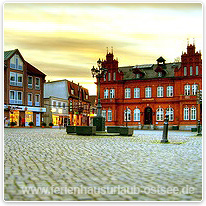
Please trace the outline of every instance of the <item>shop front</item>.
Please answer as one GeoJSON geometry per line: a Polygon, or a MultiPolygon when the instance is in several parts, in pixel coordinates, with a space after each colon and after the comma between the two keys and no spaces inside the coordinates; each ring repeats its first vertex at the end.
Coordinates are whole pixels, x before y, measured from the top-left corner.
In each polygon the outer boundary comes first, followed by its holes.
{"type": "Polygon", "coordinates": [[[66,126],[70,124],[70,120],[69,115],[63,114],[52,114],[52,122],[54,126],[61,126],[59,125],[63,126],[66,126]]]}

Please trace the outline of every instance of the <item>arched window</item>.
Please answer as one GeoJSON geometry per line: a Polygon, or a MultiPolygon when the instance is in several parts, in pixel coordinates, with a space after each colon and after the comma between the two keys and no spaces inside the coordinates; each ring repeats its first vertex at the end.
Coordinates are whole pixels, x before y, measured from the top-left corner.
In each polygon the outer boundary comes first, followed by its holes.
{"type": "Polygon", "coordinates": [[[140,121],[140,109],[136,108],[134,111],[134,121],[140,121]]]}
{"type": "Polygon", "coordinates": [[[104,98],[108,98],[108,89],[105,89],[104,92],[104,98]]]}
{"type": "Polygon", "coordinates": [[[188,95],[186,96],[190,95],[190,85],[188,84],[184,86],[184,95],[188,95]]]}
{"type": "Polygon", "coordinates": [[[112,110],[108,110],[108,121],[112,121],[112,110]]]}
{"type": "Polygon", "coordinates": [[[190,108],[186,107],[184,109],[184,120],[189,120],[189,109],[190,108]]]}
{"type": "Polygon", "coordinates": [[[156,111],[156,120],[159,121],[163,121],[164,119],[164,110],[162,108],[158,108],[156,111]]]}
{"type": "Polygon", "coordinates": [[[196,95],[197,94],[198,86],[197,84],[193,84],[192,87],[192,95],[196,95]]]}
{"type": "Polygon", "coordinates": [[[124,112],[124,121],[131,121],[131,111],[128,107],[124,112]]]}
{"type": "Polygon", "coordinates": [[[191,120],[196,120],[196,107],[193,106],[191,109],[191,120]]]}
{"type": "Polygon", "coordinates": [[[169,121],[173,121],[174,119],[174,109],[169,107],[169,108],[166,109],[166,114],[170,115],[169,116],[169,121]]]}

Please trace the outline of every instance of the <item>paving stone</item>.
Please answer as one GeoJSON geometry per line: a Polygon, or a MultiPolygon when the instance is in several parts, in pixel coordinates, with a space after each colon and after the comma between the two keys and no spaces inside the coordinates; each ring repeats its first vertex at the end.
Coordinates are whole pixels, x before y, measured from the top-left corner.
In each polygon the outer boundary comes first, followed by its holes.
{"type": "Polygon", "coordinates": [[[4,178],[5,200],[18,201],[30,200],[43,201],[137,201],[201,201],[202,197],[202,138],[195,138],[193,133],[189,132],[175,131],[169,131],[168,138],[171,143],[166,145],[158,143],[162,136],[162,131],[144,131],[136,130],[131,138],[119,137],[84,137],[75,135],[67,135],[65,130],[53,129],[24,128],[12,130],[6,128],[4,131],[4,178]],[[115,194],[102,193],[98,194],[78,194],[74,192],[71,194],[40,194],[23,194],[20,187],[32,187],[38,190],[40,188],[46,188],[50,191],[51,187],[65,188],[70,189],[84,187],[88,189],[97,189],[102,190],[106,187],[110,188],[119,186],[125,188],[134,186],[142,190],[139,194],[118,194],[116,191],[115,194]],[[187,185],[195,188],[194,194],[173,194],[167,195],[144,193],[143,189],[162,187],[177,187],[181,189],[187,185]]]}

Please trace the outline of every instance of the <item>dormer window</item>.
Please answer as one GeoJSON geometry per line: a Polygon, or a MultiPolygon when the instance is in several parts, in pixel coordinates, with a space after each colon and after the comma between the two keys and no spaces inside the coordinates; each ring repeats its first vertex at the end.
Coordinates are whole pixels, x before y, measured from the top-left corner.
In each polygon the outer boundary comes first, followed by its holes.
{"type": "Polygon", "coordinates": [[[158,77],[162,77],[162,72],[158,72],[158,77]]]}
{"type": "Polygon", "coordinates": [[[74,95],[74,89],[71,89],[71,94],[74,95]]]}
{"type": "Polygon", "coordinates": [[[137,79],[140,78],[140,74],[138,73],[136,74],[135,75],[135,76],[137,79]]]}

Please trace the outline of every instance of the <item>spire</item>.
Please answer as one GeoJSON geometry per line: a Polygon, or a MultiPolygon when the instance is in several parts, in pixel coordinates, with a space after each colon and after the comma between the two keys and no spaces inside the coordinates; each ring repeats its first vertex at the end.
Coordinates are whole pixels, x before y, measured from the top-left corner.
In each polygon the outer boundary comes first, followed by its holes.
{"type": "Polygon", "coordinates": [[[111,52],[113,55],[113,45],[111,48],[111,52]]]}
{"type": "Polygon", "coordinates": [[[106,47],[107,49],[107,55],[108,53],[108,47],[106,47]]]}
{"type": "Polygon", "coordinates": [[[189,46],[189,38],[187,38],[187,46],[189,46]]]}
{"type": "Polygon", "coordinates": [[[195,44],[195,38],[193,38],[193,47],[195,44]]]}

